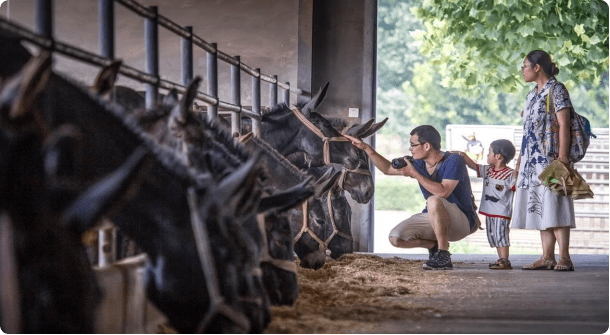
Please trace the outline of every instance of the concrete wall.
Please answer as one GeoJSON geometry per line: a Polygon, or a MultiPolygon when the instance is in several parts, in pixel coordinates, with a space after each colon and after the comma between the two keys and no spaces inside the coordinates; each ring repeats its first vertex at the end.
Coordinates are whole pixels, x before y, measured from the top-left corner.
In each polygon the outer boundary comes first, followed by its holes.
{"type": "MultiPolygon", "coordinates": [[[[327,82],[330,83],[326,99],[319,109],[320,114],[356,121],[368,120],[375,117],[376,59],[376,1],[372,0],[355,1],[337,0],[300,0],[299,9],[299,63],[298,82],[300,88],[314,92],[327,82]],[[349,117],[349,108],[357,108],[359,112],[357,117],[349,117]]],[[[352,209],[352,233],[355,240],[355,251],[373,251],[372,213],[374,208],[372,202],[366,205],[350,202],[352,209]]]]}

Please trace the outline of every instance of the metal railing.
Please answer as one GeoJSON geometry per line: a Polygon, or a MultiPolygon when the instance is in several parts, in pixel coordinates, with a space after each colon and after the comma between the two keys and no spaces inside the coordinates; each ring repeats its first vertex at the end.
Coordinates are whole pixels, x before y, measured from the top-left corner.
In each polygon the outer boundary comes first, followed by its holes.
{"type": "MultiPolygon", "coordinates": [[[[283,90],[283,103],[290,104],[290,91],[302,96],[306,92],[291,86],[289,82],[280,82],[277,76],[263,74],[259,68],[253,68],[241,62],[240,56],[231,56],[218,50],[216,43],[209,43],[193,33],[192,26],[180,26],[158,13],[157,6],[145,7],[132,0],[98,0],[99,34],[100,55],[54,39],[53,8],[53,0],[35,0],[35,32],[0,17],[0,30],[5,30],[44,49],[60,53],[71,58],[101,67],[110,65],[115,59],[115,34],[114,27],[115,17],[114,2],[119,3],[132,12],[144,18],[145,22],[144,28],[146,67],[146,72],[122,64],[118,72],[130,78],[146,84],[146,109],[152,109],[157,100],[159,88],[170,90],[174,89],[184,95],[187,86],[193,78],[193,44],[207,53],[207,92],[197,92],[196,98],[208,104],[207,118],[211,120],[219,117],[218,112],[219,108],[231,111],[231,128],[233,133],[241,131],[241,114],[252,118],[252,131],[258,137],[260,133],[261,107],[261,98],[260,81],[269,82],[269,106],[278,104],[278,87],[283,90]],[[162,79],[159,75],[159,42],[158,29],[159,25],[181,37],[181,84],[162,79]],[[231,102],[221,101],[218,97],[218,60],[228,63],[231,69],[231,102]],[[252,110],[245,109],[241,103],[241,71],[252,77],[252,110]]],[[[103,228],[99,230],[98,266],[104,266],[116,261],[116,233],[114,229],[103,228]]]]}
{"type": "Polygon", "coordinates": [[[284,90],[283,101],[289,105],[290,92],[300,95],[307,93],[297,88],[291,87],[289,82],[280,82],[276,75],[267,75],[262,73],[259,68],[253,68],[241,62],[240,56],[231,56],[217,49],[216,44],[207,42],[193,33],[191,26],[180,26],[167,18],[159,14],[157,6],[145,7],[132,0],[98,0],[100,55],[76,47],[53,39],[53,0],[36,0],[35,7],[36,33],[0,17],[0,28],[8,31],[44,49],[56,51],[69,57],[101,67],[111,64],[115,57],[114,4],[116,2],[145,19],[145,27],[146,71],[141,71],[122,63],[119,73],[146,84],[146,108],[152,108],[157,99],[159,88],[170,90],[174,89],[182,94],[193,77],[193,44],[207,52],[207,81],[208,93],[197,92],[196,98],[208,104],[207,115],[209,119],[217,118],[219,108],[231,111],[232,132],[241,132],[240,113],[253,119],[253,132],[259,136],[261,100],[260,80],[269,82],[269,105],[278,104],[278,87],[284,90]],[[159,74],[158,25],[181,37],[181,70],[182,84],[161,79],[159,74]],[[219,59],[229,64],[231,68],[231,102],[221,101],[218,97],[218,70],[217,63],[219,59]],[[245,109],[241,103],[241,71],[252,77],[252,110],[245,109]]]}

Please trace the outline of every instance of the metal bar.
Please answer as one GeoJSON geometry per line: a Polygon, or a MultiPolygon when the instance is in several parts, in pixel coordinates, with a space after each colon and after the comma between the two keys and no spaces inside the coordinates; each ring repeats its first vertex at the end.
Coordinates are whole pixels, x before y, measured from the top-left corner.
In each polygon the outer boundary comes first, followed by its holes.
{"type": "Polygon", "coordinates": [[[103,267],[107,266],[113,263],[117,259],[116,254],[116,230],[111,226],[105,226],[98,230],[98,266],[103,267]]]}
{"type": "Polygon", "coordinates": [[[158,22],[160,26],[164,27],[175,34],[181,37],[186,38],[190,36],[189,32],[182,27],[172,21],[161,15],[158,15],[158,22]]]}
{"type": "MultiPolygon", "coordinates": [[[[143,17],[148,20],[155,20],[157,24],[162,26],[183,38],[192,38],[192,43],[203,49],[205,52],[216,54],[217,58],[231,65],[239,65],[241,70],[249,74],[254,77],[258,77],[262,80],[273,84],[276,83],[281,88],[300,95],[307,93],[299,89],[277,81],[275,77],[263,74],[223,52],[216,49],[216,47],[197,36],[163,16],[159,15],[154,5],[154,12],[151,7],[147,8],[132,0],[114,0],[138,15],[143,17]]],[[[52,13],[52,0],[36,0],[37,33],[43,37],[52,38],[53,31],[52,26],[53,22],[52,13]]],[[[108,12],[113,12],[114,6],[112,0],[100,0],[99,4],[100,14],[100,26],[104,24],[114,26],[114,18],[103,23],[102,16],[109,20],[106,16],[108,12]]],[[[104,56],[112,54],[114,57],[114,30],[111,36],[100,37],[100,47],[104,56]],[[113,42],[112,46],[109,46],[108,42],[111,38],[113,42]]],[[[52,44],[52,40],[45,43],[37,43],[40,47],[48,49],[52,44]]],[[[103,34],[103,29],[99,34],[103,34]]]]}
{"type": "MultiPolygon", "coordinates": [[[[238,64],[236,65],[231,65],[231,100],[233,104],[237,105],[241,105],[241,72],[238,64]]],[[[236,133],[241,134],[241,117],[239,112],[231,112],[231,124],[232,134],[236,133]]],[[[233,57],[239,61],[240,61],[240,56],[233,57]]]]}
{"type": "Polygon", "coordinates": [[[223,52],[219,50],[217,50],[217,55],[220,60],[222,60],[230,65],[232,65],[239,66],[241,62],[240,63],[239,59],[235,59],[235,57],[232,57],[223,52]]]}
{"type": "MultiPolygon", "coordinates": [[[[252,112],[256,114],[260,115],[261,103],[260,78],[256,77],[252,77],[252,112]]],[[[260,120],[252,119],[252,131],[255,136],[260,137],[261,128],[261,124],[260,120]]],[[[257,72],[260,72],[260,69],[256,69],[257,72]]]]}
{"type": "Polygon", "coordinates": [[[273,79],[275,80],[275,83],[270,83],[269,88],[269,106],[271,107],[277,105],[278,101],[278,94],[277,75],[273,75],[273,79]]]}
{"type": "MultiPolygon", "coordinates": [[[[288,89],[284,89],[283,92],[283,102],[288,106],[290,106],[290,90],[288,89]]],[[[290,87],[290,83],[288,82],[285,83],[288,88],[290,87]]]]}
{"type": "MultiPolygon", "coordinates": [[[[217,59],[216,52],[211,53],[207,52],[207,66],[208,94],[218,99],[218,72],[217,59]]],[[[207,114],[207,120],[216,120],[218,117],[218,108],[216,103],[208,107],[207,114]]],[[[217,49],[217,44],[212,42],[212,45],[216,51],[217,49]]]]}
{"type": "Polygon", "coordinates": [[[37,45],[42,48],[49,49],[52,45],[52,40],[39,35],[23,27],[11,22],[9,22],[2,18],[0,18],[0,28],[32,43],[37,45]]]}
{"type": "Polygon", "coordinates": [[[53,40],[53,4],[52,0],[36,0],[35,5],[36,29],[37,33],[42,36],[53,40]]]}
{"type": "Polygon", "coordinates": [[[193,54],[192,31],[192,26],[187,26],[183,27],[189,32],[189,37],[182,37],[181,42],[181,56],[182,60],[181,67],[181,72],[182,82],[185,86],[189,84],[193,77],[193,54]]]}
{"type": "Polygon", "coordinates": [[[215,45],[207,42],[196,35],[193,34],[167,18],[157,13],[153,13],[143,6],[132,0],[115,0],[138,15],[150,19],[156,18],[159,25],[184,38],[191,36],[193,44],[201,48],[208,53],[216,54],[217,58],[231,65],[239,65],[243,71],[254,77],[258,77],[262,80],[271,83],[277,83],[279,87],[295,93],[302,96],[305,92],[297,88],[293,88],[283,83],[277,81],[277,78],[263,74],[253,68],[242,63],[233,57],[217,49],[215,45]]]}
{"type": "Polygon", "coordinates": [[[100,53],[104,58],[115,59],[115,51],[114,18],[114,0],[98,0],[98,10],[99,32],[100,53]]]}
{"type": "MultiPolygon", "coordinates": [[[[150,76],[158,77],[159,73],[159,58],[158,35],[157,14],[158,10],[158,6],[151,6],[147,9],[154,13],[154,18],[145,18],[145,39],[146,61],[146,71],[150,76]]],[[[156,103],[158,96],[158,87],[151,84],[146,84],[146,94],[145,101],[147,109],[153,109],[156,103]]]]}
{"type": "Polygon", "coordinates": [[[205,41],[196,35],[193,35],[193,43],[201,48],[205,51],[209,53],[214,53],[218,51],[209,43],[205,41]]]}
{"type": "Polygon", "coordinates": [[[145,7],[141,5],[135,1],[129,0],[115,0],[119,3],[123,5],[135,13],[145,18],[152,19],[153,19],[157,16],[155,13],[151,12],[145,7]]]}
{"type": "MultiPolygon", "coordinates": [[[[168,90],[175,89],[182,94],[186,92],[186,87],[151,75],[122,63],[119,73],[138,81],[161,87],[168,90]]],[[[111,64],[112,60],[107,58],[102,57],[64,43],[58,42],[55,45],[55,51],[67,56],[98,66],[106,66],[111,64]]],[[[0,18],[0,28],[43,48],[47,48],[51,47],[52,40],[38,35],[18,25],[0,18]]],[[[256,114],[249,110],[245,109],[240,106],[221,101],[202,92],[198,92],[197,98],[208,103],[218,105],[218,107],[228,110],[238,112],[251,118],[259,120],[261,119],[260,115],[256,114]]]]}

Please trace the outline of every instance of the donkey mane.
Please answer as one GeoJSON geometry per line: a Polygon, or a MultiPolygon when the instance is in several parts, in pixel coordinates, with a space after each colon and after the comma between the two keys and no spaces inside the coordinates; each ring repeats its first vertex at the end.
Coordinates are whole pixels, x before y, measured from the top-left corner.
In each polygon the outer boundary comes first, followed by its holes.
{"type": "Polygon", "coordinates": [[[256,137],[252,137],[251,141],[255,142],[258,146],[262,148],[273,157],[286,169],[293,175],[297,177],[300,181],[306,179],[309,175],[305,171],[301,170],[294,165],[276,150],[269,145],[269,144],[262,140],[256,137]]]}
{"type": "MultiPolygon", "coordinates": [[[[276,114],[285,113],[286,110],[290,110],[290,108],[287,104],[282,102],[283,103],[276,104],[276,105],[269,108],[264,108],[261,112],[261,116],[266,117],[272,116],[276,114]]],[[[302,106],[295,105],[299,110],[302,106]]]]}
{"type": "Polygon", "coordinates": [[[145,133],[138,124],[136,119],[130,115],[130,111],[116,104],[107,102],[98,95],[92,92],[83,85],[74,79],[57,74],[54,75],[59,79],[63,80],[74,87],[88,99],[92,102],[99,105],[115,118],[119,120],[125,131],[132,133],[139,139],[161,164],[164,168],[174,172],[181,180],[189,183],[193,183],[198,179],[193,171],[188,168],[184,159],[176,155],[174,151],[159,146],[151,136],[145,133]]]}
{"type": "Polygon", "coordinates": [[[236,141],[234,137],[226,127],[215,121],[204,118],[203,122],[206,128],[215,133],[220,138],[222,142],[220,142],[226,146],[229,146],[235,148],[236,153],[240,159],[246,160],[252,155],[241,142],[236,141]]]}
{"type": "MultiPolygon", "coordinates": [[[[323,118],[329,121],[331,126],[339,131],[344,128],[351,123],[339,117],[323,116],[316,112],[312,112],[312,116],[313,114],[315,119],[319,122],[323,122],[323,118]],[[320,116],[316,119],[315,115],[320,116]]],[[[264,109],[260,115],[268,117],[278,114],[285,113],[290,110],[289,106],[284,103],[280,103],[272,107],[264,109]]],[[[301,110],[311,99],[307,98],[299,97],[296,104],[294,105],[297,109],[301,110]]],[[[313,122],[314,120],[309,119],[313,122]]]]}

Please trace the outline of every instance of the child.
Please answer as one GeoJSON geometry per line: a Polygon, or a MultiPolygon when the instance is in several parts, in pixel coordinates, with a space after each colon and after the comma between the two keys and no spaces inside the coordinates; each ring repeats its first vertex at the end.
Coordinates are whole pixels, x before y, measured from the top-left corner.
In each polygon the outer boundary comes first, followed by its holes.
{"type": "Polygon", "coordinates": [[[490,144],[489,152],[487,158],[488,165],[480,165],[476,163],[463,152],[459,152],[460,156],[463,157],[468,167],[478,172],[477,176],[483,178],[483,188],[479,210],[486,218],[487,237],[491,247],[496,247],[499,258],[496,262],[489,265],[489,269],[513,269],[509,260],[509,226],[512,213],[512,205],[515,188],[515,182],[513,174],[513,170],[506,165],[515,155],[515,148],[511,142],[507,140],[502,139],[494,141],[490,144]]]}

